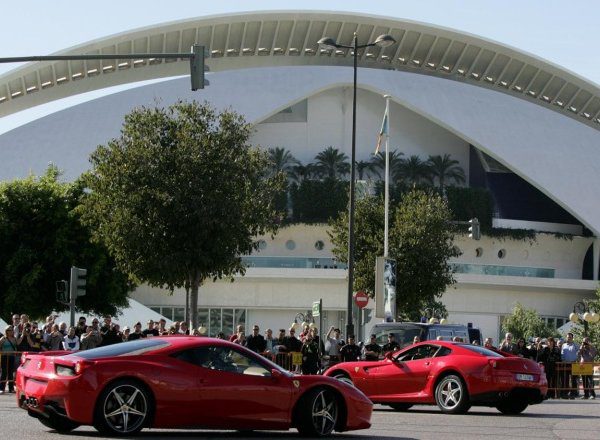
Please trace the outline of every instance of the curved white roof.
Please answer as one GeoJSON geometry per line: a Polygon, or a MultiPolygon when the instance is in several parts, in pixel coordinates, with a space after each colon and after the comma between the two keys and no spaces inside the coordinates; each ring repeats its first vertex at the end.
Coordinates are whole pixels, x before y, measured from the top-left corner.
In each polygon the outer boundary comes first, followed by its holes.
{"type": "MultiPolygon", "coordinates": [[[[505,92],[572,117],[600,130],[600,89],[598,85],[544,60],[516,49],[479,37],[435,26],[405,20],[351,13],[286,11],[282,12],[252,12],[190,19],[129,31],[67,49],[56,54],[112,54],[188,52],[193,44],[205,45],[209,54],[206,63],[212,71],[255,67],[309,65],[348,66],[352,64],[350,50],[327,51],[319,48],[316,41],[325,36],[330,36],[342,43],[350,43],[355,31],[360,43],[372,41],[380,34],[390,33],[398,43],[383,49],[374,47],[360,52],[359,66],[379,69],[408,71],[447,78],[505,92]]],[[[58,99],[115,85],[189,73],[189,63],[185,60],[114,60],[107,61],[68,61],[31,63],[0,76],[0,117],[58,99]]]]}

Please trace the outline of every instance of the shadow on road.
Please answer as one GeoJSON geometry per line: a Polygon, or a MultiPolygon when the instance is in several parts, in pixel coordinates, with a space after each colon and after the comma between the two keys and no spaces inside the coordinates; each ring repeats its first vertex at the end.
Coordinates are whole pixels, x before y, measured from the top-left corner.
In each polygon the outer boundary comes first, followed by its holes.
{"type": "MultiPolygon", "coordinates": [[[[566,419],[598,419],[598,415],[567,414],[555,413],[550,412],[548,413],[530,412],[532,413],[525,412],[517,415],[505,415],[499,412],[484,412],[471,409],[466,413],[461,415],[474,416],[499,417],[505,418],[509,417],[530,418],[566,419]]],[[[432,407],[431,409],[412,409],[405,411],[399,412],[389,408],[374,408],[374,412],[383,412],[405,414],[437,414],[450,417],[456,416],[458,415],[446,415],[436,408],[432,407]]]]}

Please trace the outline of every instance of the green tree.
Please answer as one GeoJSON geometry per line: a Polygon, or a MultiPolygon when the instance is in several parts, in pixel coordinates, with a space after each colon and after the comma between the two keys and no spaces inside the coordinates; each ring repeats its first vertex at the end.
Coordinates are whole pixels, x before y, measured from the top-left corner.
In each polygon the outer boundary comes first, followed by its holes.
{"type": "MultiPolygon", "coordinates": [[[[600,321],[594,322],[587,322],[587,335],[590,339],[592,344],[598,351],[596,359],[600,359],[600,321]]],[[[596,291],[596,299],[584,299],[583,301],[586,306],[586,309],[597,314],[600,314],[600,286],[596,291]]],[[[571,329],[577,341],[580,342],[584,335],[585,328],[582,322],[580,320],[580,325],[575,326],[571,329]]]]}
{"type": "Polygon", "coordinates": [[[291,152],[281,147],[276,147],[274,148],[269,148],[268,153],[270,165],[269,166],[269,175],[274,176],[280,173],[284,173],[288,178],[293,172],[295,167],[301,163],[295,158],[291,152]]]}
{"type": "MultiPolygon", "coordinates": [[[[458,251],[453,245],[453,233],[449,223],[450,213],[445,201],[437,194],[416,190],[412,190],[404,195],[399,205],[390,207],[389,256],[397,260],[397,301],[398,313],[411,320],[419,320],[423,310],[441,296],[448,286],[455,282],[447,259],[458,256],[458,251]]],[[[384,213],[383,199],[376,197],[369,197],[357,201],[356,206],[355,231],[355,267],[354,290],[364,290],[373,295],[375,282],[374,271],[376,257],[383,255],[384,213]]],[[[347,235],[348,215],[345,211],[339,218],[331,223],[330,237],[334,246],[333,252],[340,261],[347,262],[347,235]]]]}
{"type": "Polygon", "coordinates": [[[512,314],[504,318],[502,322],[502,327],[503,331],[512,333],[515,339],[523,338],[527,340],[532,337],[541,337],[558,336],[557,331],[547,326],[544,321],[534,309],[527,309],[517,302],[513,309],[512,314]]]}
{"type": "Polygon", "coordinates": [[[449,154],[444,154],[444,156],[437,155],[433,156],[430,155],[426,163],[429,169],[430,177],[435,185],[435,179],[437,179],[438,185],[443,195],[444,194],[446,183],[452,181],[458,184],[465,183],[465,176],[464,171],[457,160],[451,159],[449,154]]]}
{"type": "Polygon", "coordinates": [[[120,267],[140,280],[154,286],[173,288],[189,285],[192,325],[197,326],[197,307],[199,286],[207,279],[233,278],[236,273],[246,273],[241,257],[257,248],[256,236],[276,231],[280,217],[274,206],[277,193],[282,190],[285,178],[281,172],[268,178],[269,164],[268,154],[247,144],[252,128],[234,111],[217,112],[207,104],[179,102],[167,108],[139,108],[126,115],[121,136],[98,148],[91,156],[92,169],[86,180],[91,191],[85,202],[85,219],[95,226],[95,238],[105,243],[120,267]]]}
{"type": "Polygon", "coordinates": [[[115,269],[115,263],[104,246],[90,241],[91,233],[88,228],[82,225],[78,208],[81,198],[85,196],[79,182],[71,183],[59,183],[60,171],[54,166],[50,166],[44,175],[38,178],[33,176],[0,184],[0,275],[0,316],[8,320],[11,313],[26,313],[35,318],[46,316],[52,310],[63,311],[68,307],[56,301],[56,281],[69,279],[70,267],[74,265],[88,269],[86,295],[77,299],[78,308],[84,312],[103,314],[116,314],[119,309],[128,305],[127,294],[131,287],[126,275],[115,269]]]}
{"type": "Polygon", "coordinates": [[[348,157],[338,149],[330,146],[316,155],[314,165],[316,170],[321,178],[338,179],[338,180],[350,173],[350,165],[348,157]]]}
{"type": "Polygon", "coordinates": [[[426,162],[422,161],[417,155],[412,155],[400,163],[399,162],[397,174],[400,180],[405,184],[411,186],[418,185],[425,181],[430,181],[430,169],[426,162]]]}
{"type": "MultiPolygon", "coordinates": [[[[391,185],[400,180],[400,172],[401,166],[404,161],[402,157],[404,153],[394,150],[389,152],[390,180],[391,185]]],[[[379,152],[372,157],[371,161],[373,170],[382,181],[385,177],[385,152],[379,152]]]]}

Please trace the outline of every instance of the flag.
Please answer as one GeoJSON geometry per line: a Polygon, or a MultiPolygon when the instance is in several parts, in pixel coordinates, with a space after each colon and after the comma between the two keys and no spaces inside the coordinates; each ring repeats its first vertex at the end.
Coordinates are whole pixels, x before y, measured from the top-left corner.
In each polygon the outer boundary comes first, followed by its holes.
{"type": "Polygon", "coordinates": [[[377,142],[376,149],[374,154],[378,154],[381,146],[381,143],[384,137],[388,135],[388,107],[386,106],[380,131],[377,138],[377,142]]]}

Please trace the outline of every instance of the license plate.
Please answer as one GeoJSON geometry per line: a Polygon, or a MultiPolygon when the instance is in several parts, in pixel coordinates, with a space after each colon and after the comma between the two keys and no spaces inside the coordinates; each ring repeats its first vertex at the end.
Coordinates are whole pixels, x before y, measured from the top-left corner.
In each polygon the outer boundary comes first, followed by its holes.
{"type": "Polygon", "coordinates": [[[534,381],[534,376],[529,374],[516,374],[516,380],[521,381],[534,381]]]}

